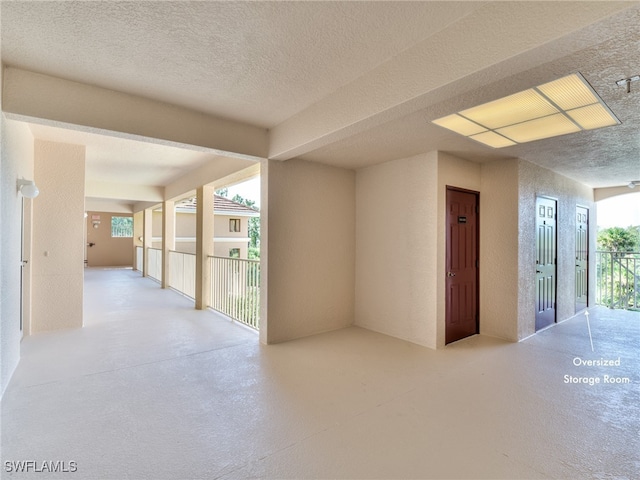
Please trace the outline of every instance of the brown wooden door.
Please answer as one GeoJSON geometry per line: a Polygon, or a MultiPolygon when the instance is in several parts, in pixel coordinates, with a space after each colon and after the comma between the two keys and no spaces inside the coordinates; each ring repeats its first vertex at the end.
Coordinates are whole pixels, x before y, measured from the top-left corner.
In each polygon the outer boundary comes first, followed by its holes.
{"type": "Polygon", "coordinates": [[[478,233],[478,193],[459,190],[447,187],[447,214],[446,218],[447,232],[446,275],[446,329],[445,340],[447,344],[475,334],[479,332],[478,303],[478,254],[479,250],[478,233]]]}
{"type": "Polygon", "coordinates": [[[556,219],[557,203],[554,199],[538,197],[536,203],[536,305],[535,328],[539,330],[556,322],[556,270],[557,258],[556,219]]]}
{"type": "Polygon", "coordinates": [[[589,210],[585,207],[578,206],[576,209],[576,266],[575,274],[576,278],[576,291],[575,312],[578,312],[588,307],[588,252],[589,254],[588,240],[589,210]]]}

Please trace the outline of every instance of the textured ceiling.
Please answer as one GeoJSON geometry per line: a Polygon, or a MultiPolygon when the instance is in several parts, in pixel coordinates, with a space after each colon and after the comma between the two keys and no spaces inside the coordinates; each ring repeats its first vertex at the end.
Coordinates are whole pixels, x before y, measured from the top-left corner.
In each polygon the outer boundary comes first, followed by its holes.
{"type": "MultiPolygon", "coordinates": [[[[490,161],[498,158],[522,158],[588,184],[594,187],[605,187],[625,184],[640,177],[640,82],[632,85],[631,93],[616,85],[615,81],[640,69],[640,14],[636,12],[627,18],[631,26],[610,33],[605,41],[553,61],[533,66],[520,73],[489,82],[482,86],[448,98],[408,115],[310,153],[302,158],[356,168],[388,159],[407,157],[436,148],[478,162],[490,161]],[[500,149],[493,149],[479,145],[432,124],[433,119],[553,80],[574,72],[581,72],[622,123],[618,126],[552,138],[500,149]]],[[[465,81],[461,81],[459,87],[464,90],[465,81]]]]}
{"type": "Polygon", "coordinates": [[[319,100],[481,5],[473,2],[325,2],[281,2],[153,1],[113,2],[57,1],[35,2],[27,1],[2,4],[2,60],[13,66],[143,96],[264,127],[272,127],[319,100]]]}
{"type": "MultiPolygon", "coordinates": [[[[293,138],[298,142],[279,151],[275,158],[301,158],[353,169],[436,149],[475,161],[520,157],[595,187],[619,186],[640,178],[640,84],[634,84],[630,95],[614,84],[622,77],[640,74],[640,2],[631,2],[315,2],[141,2],[2,1],[1,6],[2,62],[11,66],[144,97],[270,129],[272,139],[293,138]],[[623,123],[619,126],[495,150],[457,136],[429,123],[432,119],[578,71],[582,73],[623,123]]],[[[165,185],[185,172],[211,160],[213,154],[34,125],[32,129],[36,137],[87,145],[87,174],[90,179],[148,185],[165,185]],[[125,164],[131,173],[125,180],[120,173],[125,164]]]]}

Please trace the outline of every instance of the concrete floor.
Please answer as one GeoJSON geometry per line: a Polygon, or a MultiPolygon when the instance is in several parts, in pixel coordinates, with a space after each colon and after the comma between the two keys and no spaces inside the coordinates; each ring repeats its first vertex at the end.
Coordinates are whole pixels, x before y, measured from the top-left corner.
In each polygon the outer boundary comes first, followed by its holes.
{"type": "Polygon", "coordinates": [[[591,324],[595,353],[591,352],[584,316],[576,317],[517,344],[477,335],[438,352],[355,327],[273,346],[260,346],[256,334],[209,311],[195,311],[191,301],[129,270],[86,270],[85,328],[35,335],[22,340],[22,359],[2,400],[2,478],[158,479],[333,478],[513,478],[603,479],[640,478],[640,314],[591,308],[591,324]],[[77,472],[14,474],[16,462],[32,460],[41,471],[46,462],[63,462],[77,472]],[[574,359],[620,359],[621,366],[575,366],[574,359]],[[565,376],[600,378],[599,385],[564,383],[565,376]],[[630,379],[631,384],[603,384],[604,375],[630,379]]]}

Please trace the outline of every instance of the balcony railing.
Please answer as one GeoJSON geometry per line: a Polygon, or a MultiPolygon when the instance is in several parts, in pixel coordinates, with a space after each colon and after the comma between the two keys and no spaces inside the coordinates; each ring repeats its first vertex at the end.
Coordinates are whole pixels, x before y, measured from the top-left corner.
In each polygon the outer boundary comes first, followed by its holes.
{"type": "Polygon", "coordinates": [[[211,282],[210,307],[238,321],[255,329],[259,329],[259,298],[260,276],[260,262],[256,260],[250,260],[222,257],[209,257],[209,265],[211,276],[211,282]]]}
{"type": "Polygon", "coordinates": [[[144,258],[143,257],[143,247],[141,246],[136,246],[135,249],[135,262],[136,270],[142,273],[143,271],[144,258]]]}
{"type": "Polygon", "coordinates": [[[611,252],[597,251],[596,256],[596,304],[616,309],[640,310],[640,252],[611,252]]]}
{"type": "Polygon", "coordinates": [[[178,291],[191,298],[195,298],[196,255],[174,251],[169,251],[169,287],[178,291]]]}
{"type": "MultiPolygon", "coordinates": [[[[260,264],[259,260],[251,260],[223,257],[210,257],[208,259],[208,266],[211,279],[210,301],[208,307],[220,312],[227,316],[252,328],[259,329],[259,316],[260,264]]],[[[168,286],[173,289],[191,298],[195,298],[196,291],[196,255],[174,251],[169,251],[169,273],[168,286]]],[[[162,281],[162,249],[147,248],[148,260],[148,276],[160,282],[162,281]]],[[[142,271],[143,266],[142,253],[142,247],[136,247],[136,269],[142,271]]]]}
{"type": "Polygon", "coordinates": [[[162,250],[154,248],[147,248],[148,260],[148,265],[147,263],[148,270],[147,275],[152,278],[158,281],[162,282],[162,250]]]}

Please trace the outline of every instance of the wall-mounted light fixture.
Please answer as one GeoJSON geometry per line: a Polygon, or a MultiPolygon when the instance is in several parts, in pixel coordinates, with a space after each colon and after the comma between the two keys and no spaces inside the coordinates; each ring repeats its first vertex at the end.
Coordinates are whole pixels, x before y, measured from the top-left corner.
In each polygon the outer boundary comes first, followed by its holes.
{"type": "Polygon", "coordinates": [[[500,148],[551,137],[616,125],[620,123],[603,101],[580,74],[576,73],[542,85],[434,120],[433,123],[476,141],[494,148],[500,148]]]}
{"type": "Polygon", "coordinates": [[[26,198],[34,198],[38,196],[39,190],[35,184],[36,183],[32,180],[18,179],[17,184],[17,188],[18,192],[22,194],[26,198]]]}

